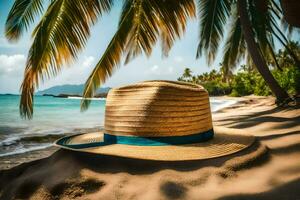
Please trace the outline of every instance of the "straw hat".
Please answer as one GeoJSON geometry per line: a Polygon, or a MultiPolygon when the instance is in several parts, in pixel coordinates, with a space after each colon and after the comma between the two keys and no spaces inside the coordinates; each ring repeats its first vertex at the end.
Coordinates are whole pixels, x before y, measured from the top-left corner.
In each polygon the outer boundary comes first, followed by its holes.
{"type": "Polygon", "coordinates": [[[107,97],[106,103],[104,132],[81,134],[62,138],[54,143],[59,147],[71,150],[99,154],[143,159],[173,161],[184,160],[194,160],[212,158],[231,154],[246,148],[253,143],[254,139],[252,136],[234,134],[230,132],[213,130],[209,98],[207,91],[202,86],[182,82],[164,81],[146,81],[135,84],[110,90],[107,97]]]}

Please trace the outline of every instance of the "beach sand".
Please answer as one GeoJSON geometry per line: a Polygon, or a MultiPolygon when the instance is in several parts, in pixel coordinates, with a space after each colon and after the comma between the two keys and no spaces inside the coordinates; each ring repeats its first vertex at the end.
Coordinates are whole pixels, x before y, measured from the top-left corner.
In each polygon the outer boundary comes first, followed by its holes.
{"type": "Polygon", "coordinates": [[[256,136],[256,142],[249,148],[236,154],[219,158],[199,161],[181,162],[164,162],[128,159],[109,156],[90,155],[83,153],[77,153],[53,148],[42,151],[37,151],[34,155],[30,153],[20,156],[6,157],[7,162],[1,161],[1,168],[15,167],[0,171],[0,199],[141,199],[145,200],[162,199],[253,199],[257,200],[262,199],[300,199],[300,109],[288,109],[276,108],[273,97],[245,97],[237,104],[213,114],[214,126],[230,128],[234,131],[239,131],[256,136]],[[30,161],[39,157],[39,152],[44,152],[40,160],[30,161]],[[15,166],[25,160],[28,162],[15,166]],[[51,156],[45,157],[53,152],[51,156]]]}

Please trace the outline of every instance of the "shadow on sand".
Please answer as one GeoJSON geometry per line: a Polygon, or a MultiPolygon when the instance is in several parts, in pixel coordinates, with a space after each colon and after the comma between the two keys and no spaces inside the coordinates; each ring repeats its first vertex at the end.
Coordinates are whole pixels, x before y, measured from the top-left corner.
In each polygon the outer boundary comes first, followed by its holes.
{"type": "Polygon", "coordinates": [[[299,115],[292,118],[274,116],[275,113],[284,112],[291,110],[293,110],[293,108],[279,108],[278,107],[264,111],[258,112],[251,114],[247,115],[243,115],[233,116],[225,119],[221,119],[217,120],[217,122],[226,127],[239,129],[248,128],[259,125],[265,123],[280,122],[280,125],[274,126],[271,128],[281,129],[294,127],[299,125],[300,121],[300,113],[299,115]],[[269,115],[272,114],[273,116],[269,115]]]}
{"type": "Polygon", "coordinates": [[[268,191],[257,194],[241,194],[223,197],[218,199],[221,200],[270,200],[296,200],[300,199],[300,178],[296,180],[292,181],[278,187],[276,187],[268,191]]]}
{"type": "MultiPolygon", "coordinates": [[[[281,133],[274,135],[258,137],[258,140],[250,147],[241,152],[226,156],[214,159],[195,161],[173,162],[153,161],[132,159],[75,152],[64,150],[59,150],[47,158],[27,163],[22,164],[11,169],[0,171],[0,199],[27,199],[37,192],[37,190],[45,190],[48,196],[43,196],[43,199],[59,199],[66,196],[71,199],[101,190],[106,185],[105,181],[94,179],[81,177],[82,170],[89,170],[98,173],[109,174],[122,173],[126,173],[130,175],[147,175],[167,169],[171,169],[181,172],[191,171],[206,167],[215,167],[219,171],[211,171],[208,173],[216,173],[222,178],[226,179],[230,174],[240,170],[246,169],[264,164],[270,160],[272,155],[277,155],[300,152],[300,143],[294,143],[290,146],[268,149],[263,146],[259,140],[270,140],[293,135],[299,134],[299,130],[293,132],[281,133]]],[[[230,196],[222,197],[221,200],[234,199],[296,199],[300,197],[300,178],[262,193],[256,194],[235,194],[230,196]]],[[[238,118],[233,117],[222,122],[230,127],[239,128],[251,127],[261,123],[282,121],[286,122],[283,126],[294,126],[299,125],[299,117],[286,119],[282,117],[271,117],[262,116],[264,115],[282,111],[281,109],[273,109],[250,115],[242,116],[238,118]]],[[[159,187],[161,193],[168,199],[184,199],[189,189],[179,183],[169,181],[165,181],[159,187]]],[[[294,169],[298,173],[300,169],[294,169]]]]}
{"type": "MultiPolygon", "coordinates": [[[[190,171],[205,167],[227,167],[231,170],[237,171],[242,169],[261,164],[267,160],[266,158],[268,155],[264,147],[260,156],[256,154],[257,150],[263,148],[257,140],[252,146],[243,151],[231,155],[213,159],[194,161],[168,162],[164,161],[154,161],[133,159],[84,153],[78,152],[73,152],[66,150],[59,150],[49,157],[44,159],[22,164],[11,169],[0,171],[0,188],[2,188],[0,199],[13,199],[17,198],[26,199],[42,187],[51,193],[51,198],[60,196],[71,191],[71,195],[82,195],[93,191],[100,190],[106,183],[95,179],[84,180],[80,175],[81,170],[86,169],[99,173],[107,173],[111,174],[118,173],[127,173],[131,175],[145,175],[154,173],[166,169],[171,169],[179,171],[190,171]],[[254,153],[254,158],[248,158],[246,164],[243,160],[240,165],[236,160],[233,165],[230,161],[234,158],[248,156],[254,153]],[[83,187],[88,185],[90,187],[83,187]],[[76,191],[82,191],[76,193],[76,191]]],[[[173,199],[179,199],[183,197],[186,190],[185,187],[173,182],[167,182],[161,185],[161,192],[173,199]]],[[[226,172],[220,172],[220,176],[227,177],[226,172]]]]}

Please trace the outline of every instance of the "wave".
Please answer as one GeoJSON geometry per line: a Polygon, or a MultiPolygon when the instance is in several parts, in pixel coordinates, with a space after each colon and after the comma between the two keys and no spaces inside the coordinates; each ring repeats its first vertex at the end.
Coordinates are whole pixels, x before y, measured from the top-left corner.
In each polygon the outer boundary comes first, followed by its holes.
{"type": "Polygon", "coordinates": [[[96,127],[92,128],[78,128],[67,131],[68,130],[62,131],[58,134],[57,131],[55,131],[49,135],[49,130],[45,130],[38,133],[38,135],[35,129],[34,133],[36,134],[30,134],[28,129],[27,134],[23,133],[16,134],[12,135],[6,135],[7,138],[1,139],[0,140],[0,158],[2,157],[14,155],[18,154],[22,154],[28,152],[44,149],[52,146],[54,141],[62,137],[67,135],[80,133],[93,132],[101,131],[102,127],[96,127]],[[48,132],[47,134],[40,134],[43,132],[48,132]]]}
{"type": "Polygon", "coordinates": [[[219,110],[223,109],[223,108],[231,106],[237,103],[237,101],[235,100],[225,100],[210,98],[211,105],[212,104],[214,105],[210,107],[212,107],[211,110],[213,112],[217,112],[219,110]]]}
{"type": "Polygon", "coordinates": [[[60,135],[46,134],[48,135],[43,135],[27,136],[21,135],[10,137],[5,139],[0,142],[0,157],[11,156],[11,155],[22,154],[27,152],[39,150],[47,148],[52,146],[54,141],[65,135],[61,134],[60,135]]]}
{"type": "Polygon", "coordinates": [[[51,143],[56,140],[64,136],[64,134],[48,134],[46,135],[25,136],[22,136],[20,135],[7,138],[2,141],[0,141],[0,146],[9,146],[14,145],[18,143],[44,143],[51,142],[51,143]]]}
{"type": "Polygon", "coordinates": [[[13,137],[7,138],[2,141],[0,141],[0,146],[9,146],[13,144],[17,143],[17,140],[18,142],[20,138],[16,136],[17,137],[13,137]]]}
{"type": "Polygon", "coordinates": [[[29,148],[20,148],[16,149],[13,151],[0,154],[0,157],[2,157],[14,155],[21,154],[32,151],[40,150],[48,148],[52,146],[54,144],[50,143],[45,143],[47,144],[39,144],[38,146],[34,146],[29,148]]]}
{"type": "MultiPolygon", "coordinates": [[[[44,149],[50,147],[54,141],[66,135],[90,132],[94,132],[103,130],[103,126],[95,126],[93,122],[92,124],[86,123],[92,118],[85,118],[89,120],[87,120],[77,124],[72,123],[66,124],[61,128],[56,126],[58,121],[52,120],[44,119],[43,123],[36,123],[40,121],[38,121],[32,124],[26,124],[18,123],[18,127],[14,127],[17,125],[15,123],[7,122],[8,125],[4,125],[4,122],[0,127],[0,157],[24,153],[32,151],[44,149]],[[46,125],[44,121],[47,121],[46,125]],[[93,128],[89,127],[93,126],[93,128]]],[[[232,105],[236,103],[237,101],[229,99],[210,98],[212,112],[216,112],[219,110],[232,105]]],[[[68,99],[82,99],[82,97],[68,97],[68,99]]],[[[92,98],[92,100],[105,100],[105,98],[92,98]]],[[[96,115],[104,116],[104,112],[100,112],[96,115]]],[[[54,117],[57,115],[53,115],[54,117]]]]}

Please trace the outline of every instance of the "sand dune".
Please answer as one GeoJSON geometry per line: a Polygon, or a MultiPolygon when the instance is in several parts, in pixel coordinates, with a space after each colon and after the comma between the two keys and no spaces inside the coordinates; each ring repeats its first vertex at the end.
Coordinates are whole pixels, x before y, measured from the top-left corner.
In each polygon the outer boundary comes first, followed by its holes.
{"type": "Polygon", "coordinates": [[[237,131],[243,130],[245,133],[255,135],[257,139],[254,145],[244,151],[229,156],[201,161],[179,162],[164,162],[141,160],[137,160],[107,156],[98,156],[61,150],[57,151],[49,157],[19,165],[10,169],[0,171],[0,177],[1,199],[141,199],[145,200],[162,199],[268,199],[300,199],[300,109],[281,109],[274,107],[272,98],[249,97],[230,108],[224,109],[213,116],[215,126],[219,128],[225,127],[237,131]]]}

